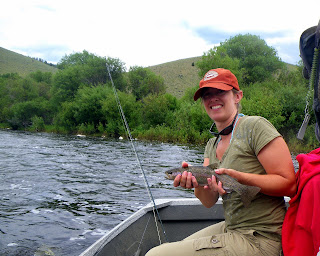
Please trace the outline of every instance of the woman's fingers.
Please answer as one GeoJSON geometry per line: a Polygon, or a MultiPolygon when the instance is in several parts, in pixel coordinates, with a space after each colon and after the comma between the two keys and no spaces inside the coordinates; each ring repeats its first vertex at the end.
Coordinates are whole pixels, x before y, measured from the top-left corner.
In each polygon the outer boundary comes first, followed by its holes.
{"type": "Polygon", "coordinates": [[[186,162],[184,160],[182,163],[182,167],[185,168],[186,168],[190,165],[186,162]]]}
{"type": "Polygon", "coordinates": [[[226,194],[226,192],[223,188],[222,183],[220,180],[218,183],[218,192],[221,196],[225,194],[226,194]]]}
{"type": "Polygon", "coordinates": [[[182,176],[181,174],[178,174],[174,180],[173,185],[175,186],[173,187],[178,187],[180,185],[180,181],[182,176]]]}
{"type": "Polygon", "coordinates": [[[192,182],[193,188],[197,188],[199,186],[197,181],[195,177],[193,175],[192,177],[192,182]]]}
{"type": "Polygon", "coordinates": [[[187,177],[185,185],[186,188],[192,188],[193,187],[192,184],[192,174],[193,173],[189,172],[187,173],[187,177]]]}
{"type": "Polygon", "coordinates": [[[214,192],[218,192],[221,196],[225,194],[226,194],[226,192],[223,188],[222,182],[221,181],[217,182],[217,180],[215,176],[213,174],[212,177],[207,179],[208,183],[208,185],[203,188],[208,189],[210,189],[214,192]]]}
{"type": "Polygon", "coordinates": [[[198,184],[195,177],[193,176],[191,172],[184,171],[182,174],[176,175],[178,176],[174,179],[174,183],[173,184],[175,187],[180,186],[184,188],[193,188],[198,187],[198,184]]]}

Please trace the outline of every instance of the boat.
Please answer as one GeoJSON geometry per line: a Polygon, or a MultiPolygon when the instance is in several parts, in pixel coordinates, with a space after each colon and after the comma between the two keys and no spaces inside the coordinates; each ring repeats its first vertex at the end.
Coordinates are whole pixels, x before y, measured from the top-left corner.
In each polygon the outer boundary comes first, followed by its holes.
{"type": "MultiPolygon", "coordinates": [[[[170,242],[179,241],[192,234],[208,226],[224,220],[224,213],[221,198],[212,208],[205,208],[198,199],[191,198],[187,199],[156,199],[155,202],[162,224],[157,220],[155,222],[155,215],[153,209],[153,203],[148,204],[133,214],[110,231],[85,250],[80,256],[136,256],[145,255],[147,251],[163,242],[170,242]]],[[[289,198],[285,197],[286,203],[288,207],[289,198]]]]}
{"type": "Polygon", "coordinates": [[[222,201],[220,200],[211,208],[205,208],[198,199],[156,199],[155,202],[162,224],[157,220],[156,224],[153,209],[153,203],[148,204],[133,214],[110,231],[85,250],[80,256],[100,256],[104,255],[113,256],[119,255],[124,256],[128,255],[132,256],[145,255],[148,250],[160,244],[159,237],[162,243],[167,241],[172,242],[181,240],[199,230],[208,226],[224,220],[222,201]],[[157,226],[160,231],[158,236],[157,226]],[[162,231],[162,226],[165,232],[162,231]]]}

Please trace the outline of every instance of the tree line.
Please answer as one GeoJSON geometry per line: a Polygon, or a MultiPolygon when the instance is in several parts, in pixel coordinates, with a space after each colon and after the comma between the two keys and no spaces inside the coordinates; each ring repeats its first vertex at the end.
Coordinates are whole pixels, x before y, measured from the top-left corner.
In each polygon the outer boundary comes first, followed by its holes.
{"type": "Polygon", "coordinates": [[[37,61],[41,62],[50,66],[55,67],[56,65],[52,63],[46,61],[46,60],[40,58],[34,57],[30,57],[33,59],[37,61]]]}
{"type": "MultiPolygon", "coordinates": [[[[133,136],[137,138],[179,143],[205,143],[211,136],[208,131],[212,122],[207,115],[200,101],[194,102],[193,95],[197,88],[198,84],[186,91],[183,97],[179,99],[167,93],[163,78],[153,73],[150,69],[138,66],[131,67],[126,73],[125,63],[116,58],[100,57],[86,51],[64,56],[57,65],[58,72],[54,73],[36,71],[24,77],[11,73],[0,76],[0,119],[1,127],[6,128],[74,134],[78,133],[116,137],[125,135],[123,123],[120,116],[106,65],[109,67],[120,101],[133,136]]],[[[247,34],[232,37],[206,52],[195,65],[199,68],[199,80],[209,69],[221,67],[229,69],[237,76],[241,88],[244,92],[244,97],[242,101],[242,113],[250,115],[260,115],[270,120],[277,129],[282,133],[292,150],[298,152],[306,151],[317,146],[317,142],[314,135],[314,124],[309,125],[304,141],[300,142],[295,137],[304,117],[305,100],[307,91],[307,82],[302,75],[302,64],[290,70],[277,56],[277,52],[258,36],[247,34]]]]}

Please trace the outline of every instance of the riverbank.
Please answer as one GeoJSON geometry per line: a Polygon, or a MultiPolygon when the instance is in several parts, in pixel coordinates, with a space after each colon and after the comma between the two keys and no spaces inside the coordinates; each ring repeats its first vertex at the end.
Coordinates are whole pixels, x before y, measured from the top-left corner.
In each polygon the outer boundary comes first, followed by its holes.
{"type": "MultiPolygon", "coordinates": [[[[209,132],[200,132],[193,130],[186,131],[181,129],[174,130],[168,127],[162,126],[156,126],[155,128],[151,128],[147,130],[135,130],[131,131],[131,134],[134,139],[139,140],[153,142],[151,141],[177,144],[182,145],[195,145],[204,146],[212,136],[209,132]]],[[[304,140],[297,139],[296,134],[291,131],[289,133],[285,133],[285,131],[280,131],[284,138],[292,154],[296,155],[300,153],[307,153],[319,147],[319,143],[316,139],[314,133],[314,125],[309,125],[306,132],[304,140]]],[[[82,129],[71,133],[63,130],[64,129],[58,129],[52,125],[45,125],[41,126],[32,126],[24,130],[31,132],[42,132],[66,135],[74,135],[106,138],[104,139],[113,138],[122,138],[127,139],[127,135],[124,131],[119,134],[108,134],[104,132],[93,132],[93,130],[87,129],[82,129]]],[[[0,129],[11,129],[5,124],[0,124],[0,129]]]]}

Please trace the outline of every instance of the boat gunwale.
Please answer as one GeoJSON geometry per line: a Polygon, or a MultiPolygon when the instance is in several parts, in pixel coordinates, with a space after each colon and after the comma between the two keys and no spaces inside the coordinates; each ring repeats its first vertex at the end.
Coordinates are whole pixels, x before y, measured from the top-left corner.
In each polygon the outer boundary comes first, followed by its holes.
{"type": "MultiPolygon", "coordinates": [[[[137,211],[121,222],[95,242],[78,256],[93,256],[97,251],[123,231],[143,216],[147,214],[148,212],[152,211],[155,206],[151,202],[146,205],[137,211]]],[[[169,206],[197,205],[202,205],[198,198],[182,198],[184,199],[175,198],[171,199],[163,198],[161,199],[155,199],[155,203],[158,210],[159,209],[169,206]]],[[[222,200],[220,198],[217,204],[222,204],[222,200]]]]}

